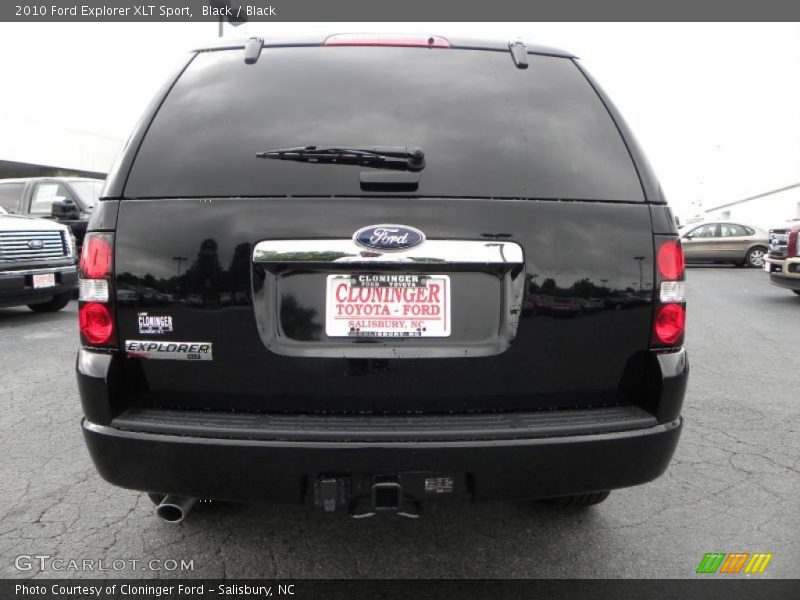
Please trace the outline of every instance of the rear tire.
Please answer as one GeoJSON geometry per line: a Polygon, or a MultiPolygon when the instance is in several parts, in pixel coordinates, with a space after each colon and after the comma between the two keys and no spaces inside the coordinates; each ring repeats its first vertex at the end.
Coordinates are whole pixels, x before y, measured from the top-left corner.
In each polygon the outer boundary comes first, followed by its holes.
{"type": "Polygon", "coordinates": [[[547,505],[559,508],[583,508],[595,505],[601,503],[609,497],[610,491],[599,492],[580,494],[569,496],[545,499],[542,502],[547,505]]]}
{"type": "Polygon", "coordinates": [[[757,246],[748,250],[746,257],[746,262],[748,267],[754,268],[758,268],[763,267],[764,262],[764,258],[766,254],[767,250],[764,246],[757,246]]]}
{"type": "Polygon", "coordinates": [[[71,292],[65,292],[60,294],[56,294],[50,301],[44,303],[28,305],[28,308],[35,312],[55,312],[64,308],[69,302],[71,298],[71,292]]]}

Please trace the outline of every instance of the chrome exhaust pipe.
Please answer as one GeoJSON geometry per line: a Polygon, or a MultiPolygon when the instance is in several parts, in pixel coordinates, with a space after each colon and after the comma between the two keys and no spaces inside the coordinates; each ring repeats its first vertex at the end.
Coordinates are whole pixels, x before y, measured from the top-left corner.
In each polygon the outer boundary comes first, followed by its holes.
{"type": "Polygon", "coordinates": [[[179,523],[183,521],[192,509],[197,500],[195,497],[188,497],[176,495],[167,495],[156,508],[156,514],[163,521],[171,523],[179,523]]]}

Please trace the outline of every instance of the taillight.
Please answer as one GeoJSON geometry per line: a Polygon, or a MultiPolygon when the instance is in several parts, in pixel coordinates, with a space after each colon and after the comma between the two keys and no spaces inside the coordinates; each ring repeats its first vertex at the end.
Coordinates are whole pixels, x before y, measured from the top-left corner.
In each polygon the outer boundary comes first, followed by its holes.
{"type": "Polygon", "coordinates": [[[674,348],[682,345],[685,329],[686,310],[685,303],[685,260],[680,242],[672,237],[662,236],[656,236],[656,288],[657,292],[651,339],[651,347],[660,348],[674,348]]]}
{"type": "Polygon", "coordinates": [[[107,306],[100,303],[93,302],[82,304],[79,309],[79,322],[80,332],[91,345],[98,345],[105,344],[110,338],[114,329],[113,319],[107,306]]]}
{"type": "Polygon", "coordinates": [[[337,34],[327,37],[324,43],[325,46],[384,46],[407,47],[450,48],[451,46],[448,40],[440,36],[405,35],[399,34],[386,34],[382,35],[366,34],[337,34]]]}
{"type": "Polygon", "coordinates": [[[667,280],[676,280],[681,277],[685,266],[682,249],[678,241],[667,241],[658,248],[657,263],[660,275],[667,280]]]}
{"type": "Polygon", "coordinates": [[[661,281],[660,286],[659,300],[661,303],[680,302],[685,302],[685,281],[661,281]]]}
{"type": "Polygon", "coordinates": [[[84,276],[89,278],[96,279],[103,278],[110,274],[112,253],[110,241],[106,235],[100,234],[88,234],[85,239],[82,248],[80,263],[81,270],[84,276]]]}
{"type": "Polygon", "coordinates": [[[95,346],[115,346],[115,325],[113,315],[111,288],[113,261],[113,233],[91,232],[86,234],[83,244],[80,261],[79,300],[79,328],[84,344],[95,346]]]}
{"type": "Polygon", "coordinates": [[[656,338],[662,343],[669,346],[674,346],[683,335],[685,328],[685,308],[682,304],[670,303],[659,307],[655,320],[654,331],[656,338]]]}

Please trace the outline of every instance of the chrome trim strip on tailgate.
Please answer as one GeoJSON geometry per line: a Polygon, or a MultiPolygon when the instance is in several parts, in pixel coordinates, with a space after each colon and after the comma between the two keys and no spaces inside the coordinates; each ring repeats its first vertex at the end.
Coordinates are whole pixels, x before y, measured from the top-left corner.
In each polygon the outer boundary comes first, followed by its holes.
{"type": "Polygon", "coordinates": [[[513,242],[446,240],[427,240],[419,246],[404,250],[385,252],[366,249],[357,245],[350,239],[317,240],[270,240],[256,243],[253,253],[253,261],[259,263],[309,263],[351,263],[390,264],[402,263],[421,264],[522,264],[524,260],[521,246],[513,242]]]}
{"type": "Polygon", "coordinates": [[[267,349],[278,354],[292,356],[330,358],[371,358],[398,359],[491,356],[505,352],[517,334],[525,283],[523,248],[515,242],[488,240],[428,240],[413,248],[384,252],[362,248],[349,239],[309,240],[269,240],[258,242],[253,250],[253,262],[264,270],[263,282],[254,285],[253,295],[260,336],[267,349]],[[396,269],[406,267],[410,270],[492,271],[493,275],[499,275],[500,314],[497,331],[482,341],[460,343],[450,338],[399,338],[351,339],[339,338],[297,341],[286,336],[281,329],[278,307],[278,283],[283,264],[289,269],[298,264],[310,266],[320,265],[317,269],[325,272],[356,267],[383,265],[396,269]],[[336,270],[333,265],[343,265],[336,270]]]}

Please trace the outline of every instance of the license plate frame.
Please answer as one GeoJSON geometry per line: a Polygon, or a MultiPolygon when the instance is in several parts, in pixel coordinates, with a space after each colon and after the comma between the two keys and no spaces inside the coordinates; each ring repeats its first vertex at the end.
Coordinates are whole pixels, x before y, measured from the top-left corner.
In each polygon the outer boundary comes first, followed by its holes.
{"type": "Polygon", "coordinates": [[[38,274],[32,274],[32,285],[33,289],[44,289],[54,287],[56,286],[55,273],[42,273],[38,274]]]}
{"type": "Polygon", "coordinates": [[[424,273],[347,273],[343,274],[329,274],[326,279],[326,297],[325,330],[327,336],[333,338],[386,339],[450,338],[452,326],[451,303],[451,281],[449,275],[424,273]]]}

